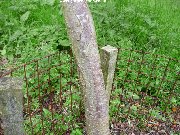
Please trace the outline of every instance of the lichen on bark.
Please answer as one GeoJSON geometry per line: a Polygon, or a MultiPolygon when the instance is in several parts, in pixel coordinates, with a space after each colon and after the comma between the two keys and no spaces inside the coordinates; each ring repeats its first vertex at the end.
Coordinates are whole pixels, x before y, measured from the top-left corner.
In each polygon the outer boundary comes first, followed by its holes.
{"type": "Polygon", "coordinates": [[[109,128],[109,114],[108,116],[109,108],[108,103],[107,92],[105,89],[104,81],[100,63],[100,57],[97,44],[95,30],[93,20],[86,1],[82,2],[66,2],[62,3],[63,5],[63,10],[67,26],[68,32],[69,37],[72,44],[72,49],[77,63],[80,76],[80,82],[83,89],[86,121],[86,127],[88,135],[110,135],[109,128]]]}

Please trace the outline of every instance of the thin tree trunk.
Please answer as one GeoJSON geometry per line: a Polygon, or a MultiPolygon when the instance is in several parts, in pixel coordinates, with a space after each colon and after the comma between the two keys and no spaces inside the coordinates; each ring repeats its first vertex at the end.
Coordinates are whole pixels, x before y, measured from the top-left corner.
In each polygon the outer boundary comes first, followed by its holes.
{"type": "Polygon", "coordinates": [[[72,49],[77,62],[79,73],[80,71],[80,82],[83,89],[84,94],[86,123],[87,133],[89,135],[108,135],[110,134],[109,129],[109,117],[108,110],[109,112],[108,101],[108,97],[107,99],[108,94],[105,88],[103,76],[100,64],[100,57],[96,40],[95,28],[94,27],[93,20],[86,1],[82,1],[84,2],[64,2],[62,3],[63,7],[63,10],[68,30],[68,32],[72,45],[72,49]]]}

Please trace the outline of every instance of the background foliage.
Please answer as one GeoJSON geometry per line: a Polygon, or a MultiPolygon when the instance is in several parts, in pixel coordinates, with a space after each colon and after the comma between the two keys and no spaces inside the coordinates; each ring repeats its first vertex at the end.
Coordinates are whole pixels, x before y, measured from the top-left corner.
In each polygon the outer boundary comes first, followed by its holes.
{"type": "MultiPolygon", "coordinates": [[[[110,45],[123,48],[130,48],[153,52],[153,54],[161,54],[168,57],[176,58],[180,58],[180,1],[178,0],[107,0],[106,4],[102,2],[98,3],[92,2],[89,4],[94,20],[96,29],[97,39],[99,46],[110,45]]],[[[58,50],[62,50],[67,49],[70,44],[67,35],[61,5],[58,0],[0,0],[0,53],[1,63],[12,65],[27,62],[36,58],[40,58],[48,54],[54,53],[58,50]]],[[[164,99],[156,109],[149,108],[149,114],[164,120],[163,116],[159,114],[159,110],[162,110],[166,104],[163,104],[164,99]]],[[[170,108],[178,106],[180,102],[178,97],[173,96],[171,99],[171,104],[167,110],[168,116],[172,122],[171,115],[172,110],[170,108]]],[[[121,89],[117,89],[114,94],[120,93],[124,95],[130,96],[125,98],[131,98],[140,99],[139,95],[131,91],[125,93],[121,89]]],[[[129,104],[129,108],[131,108],[132,113],[132,117],[141,118],[143,122],[145,118],[141,115],[137,115],[137,106],[129,104]]],[[[117,100],[113,100],[110,112],[111,116],[117,111],[117,105],[125,105],[117,100]]],[[[157,98],[163,99],[168,96],[163,90],[157,98]]],[[[180,68],[178,64],[173,64],[169,67],[178,71],[180,68]]],[[[74,129],[71,134],[81,134],[81,129],[74,129]]],[[[175,74],[170,72],[169,77],[170,81],[175,78],[175,74]]],[[[150,95],[146,101],[150,105],[153,99],[150,95]]],[[[126,109],[125,107],[119,115],[126,113],[126,109]]],[[[119,77],[124,76],[123,72],[117,73],[119,77]]],[[[167,64],[162,60],[160,63],[161,66],[167,64]]],[[[153,62],[153,57],[149,55],[149,60],[153,62]]],[[[180,93],[178,87],[175,92],[180,93]]],[[[155,75],[161,74],[158,70],[155,75]]],[[[132,65],[133,69],[139,68],[132,65]]],[[[126,65],[117,65],[120,67],[126,65]]],[[[46,109],[45,113],[49,113],[46,109]]],[[[128,54],[124,54],[125,57],[128,54]]]]}

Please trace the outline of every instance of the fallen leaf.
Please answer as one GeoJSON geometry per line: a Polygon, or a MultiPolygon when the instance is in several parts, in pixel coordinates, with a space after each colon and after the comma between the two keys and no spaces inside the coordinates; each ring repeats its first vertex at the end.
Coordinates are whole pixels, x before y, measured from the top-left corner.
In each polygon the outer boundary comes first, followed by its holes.
{"type": "Polygon", "coordinates": [[[176,107],[172,107],[172,111],[175,112],[177,111],[177,108],[176,107]]]}

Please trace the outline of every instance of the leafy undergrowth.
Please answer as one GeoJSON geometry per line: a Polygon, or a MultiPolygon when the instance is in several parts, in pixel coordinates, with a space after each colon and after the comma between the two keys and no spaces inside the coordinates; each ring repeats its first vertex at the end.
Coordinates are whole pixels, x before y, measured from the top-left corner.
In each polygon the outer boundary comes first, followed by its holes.
{"type": "MultiPolygon", "coordinates": [[[[123,134],[144,134],[148,133],[171,134],[175,134],[180,131],[179,112],[180,97],[178,91],[179,91],[178,73],[179,62],[175,59],[171,59],[152,53],[128,49],[119,48],[119,52],[116,70],[114,85],[111,96],[110,105],[110,127],[113,134],[121,132],[123,134]]],[[[38,72],[37,69],[37,62],[36,60],[26,65],[26,75],[24,85],[24,107],[25,129],[27,134],[39,134],[43,132],[47,134],[53,134],[57,133],[64,135],[68,135],[85,134],[85,122],[84,109],[82,101],[82,94],[79,88],[77,73],[75,67],[71,58],[67,52],[49,56],[38,61],[38,72]],[[26,79],[28,83],[26,86],[26,79]]],[[[13,72],[13,76],[24,76],[24,67],[18,71],[13,72]]]]}
{"type": "Polygon", "coordinates": [[[175,134],[180,132],[180,117],[179,112],[180,107],[179,78],[180,71],[177,67],[179,67],[179,61],[173,59],[169,59],[165,57],[152,52],[150,53],[142,51],[137,51],[126,49],[119,49],[119,52],[115,77],[114,86],[111,97],[110,104],[110,113],[112,125],[112,129],[115,132],[119,132],[128,134],[132,133],[137,134],[142,134],[149,133],[156,134],[154,133],[163,134],[175,134]]]}
{"type": "MultiPolygon", "coordinates": [[[[92,14],[95,22],[98,45],[103,46],[109,44],[117,47],[144,50],[139,54],[133,52],[133,56],[129,59],[135,61],[128,64],[129,52],[123,53],[123,59],[118,62],[116,67],[123,70],[116,70],[116,78],[121,80],[115,80],[115,88],[112,93],[113,97],[110,106],[111,125],[112,131],[116,130],[118,132],[122,129],[125,135],[131,132],[135,134],[141,134],[159,132],[159,134],[174,134],[179,132],[179,92],[179,76],[177,75],[179,71],[179,66],[178,62],[174,62],[170,63],[168,70],[164,72],[169,58],[160,58],[155,61],[155,54],[162,54],[163,56],[179,59],[180,53],[179,42],[180,44],[180,9],[178,0],[154,0],[144,1],[138,0],[134,1],[130,0],[115,0],[104,3],[89,3],[92,14]],[[150,51],[153,55],[147,54],[146,57],[148,64],[143,64],[142,55],[143,51],[150,51]],[[172,82],[177,78],[177,84],[173,92],[172,90],[172,82]],[[153,63],[158,67],[151,73],[153,63]],[[165,82],[163,78],[163,74],[169,82],[165,82]],[[152,78],[145,75],[149,75],[153,73],[152,78]],[[125,75],[128,77],[123,81],[125,75]],[[139,72],[142,68],[143,73],[139,72]]],[[[58,0],[49,1],[45,0],[40,1],[36,0],[18,0],[16,1],[10,0],[8,1],[0,1],[0,53],[1,58],[0,63],[1,69],[0,76],[2,71],[5,72],[17,65],[39,58],[41,58],[48,54],[54,53],[58,50],[66,50],[70,46],[66,31],[63,17],[61,7],[58,0]],[[8,64],[5,68],[4,64],[8,64]]],[[[67,117],[64,121],[66,124],[59,123],[58,128],[65,134],[81,135],[83,131],[83,126],[84,114],[78,114],[74,117],[68,113],[71,98],[64,98],[63,104],[69,106],[62,111],[67,117]],[[72,122],[77,124],[73,126],[65,125],[72,122]]],[[[40,105],[37,97],[38,93],[33,90],[31,94],[33,109],[38,109],[40,105]]],[[[43,115],[47,117],[52,114],[50,102],[43,102],[43,115]]],[[[66,63],[66,65],[60,68],[63,74],[69,73],[70,66],[66,63]]],[[[38,113],[33,119],[34,124],[42,122],[41,116],[38,113]]],[[[45,122],[47,132],[50,132],[51,126],[51,120],[47,119],[45,122]]],[[[37,82],[37,79],[30,79],[30,85],[32,89],[37,82]]],[[[52,71],[52,78],[60,73],[59,68],[52,71]]],[[[63,77],[64,84],[68,82],[70,78],[68,74],[63,77]]],[[[59,115],[58,110],[54,115],[55,119],[62,119],[62,115],[59,115]]],[[[37,132],[42,130],[42,125],[40,124],[34,127],[37,132]]],[[[31,130],[29,118],[26,122],[26,129],[31,130]]],[[[60,92],[57,90],[54,97],[55,102],[59,102],[57,96],[60,92]]],[[[42,82],[48,80],[48,75],[41,76],[42,82]]],[[[72,97],[79,103],[80,99],[79,94],[72,97]]],[[[32,69],[36,66],[30,66],[27,74],[31,75],[32,69]]],[[[61,56],[64,61],[68,62],[69,58],[65,55],[61,56]]],[[[41,68],[47,66],[48,61],[45,61],[41,68]]],[[[56,79],[51,83],[56,84],[56,79]]],[[[57,64],[55,60],[53,64],[57,64]]],[[[64,90],[69,88],[64,87],[64,90]]],[[[68,96],[65,93],[64,97],[68,96]]],[[[80,106],[75,106],[76,109],[80,106]]],[[[60,88],[55,85],[58,89],[60,88]]]]}
{"type": "Polygon", "coordinates": [[[180,11],[179,4],[178,0],[173,1],[169,0],[150,0],[146,1],[138,0],[123,0],[121,1],[117,0],[112,1],[108,1],[107,3],[95,4],[91,3],[90,5],[92,13],[94,18],[97,34],[97,40],[100,45],[107,45],[107,44],[119,47],[123,47],[138,49],[142,49],[148,51],[152,51],[152,50],[156,51],[160,54],[165,54],[169,56],[179,58],[180,54],[179,55],[180,31],[180,11]]]}

